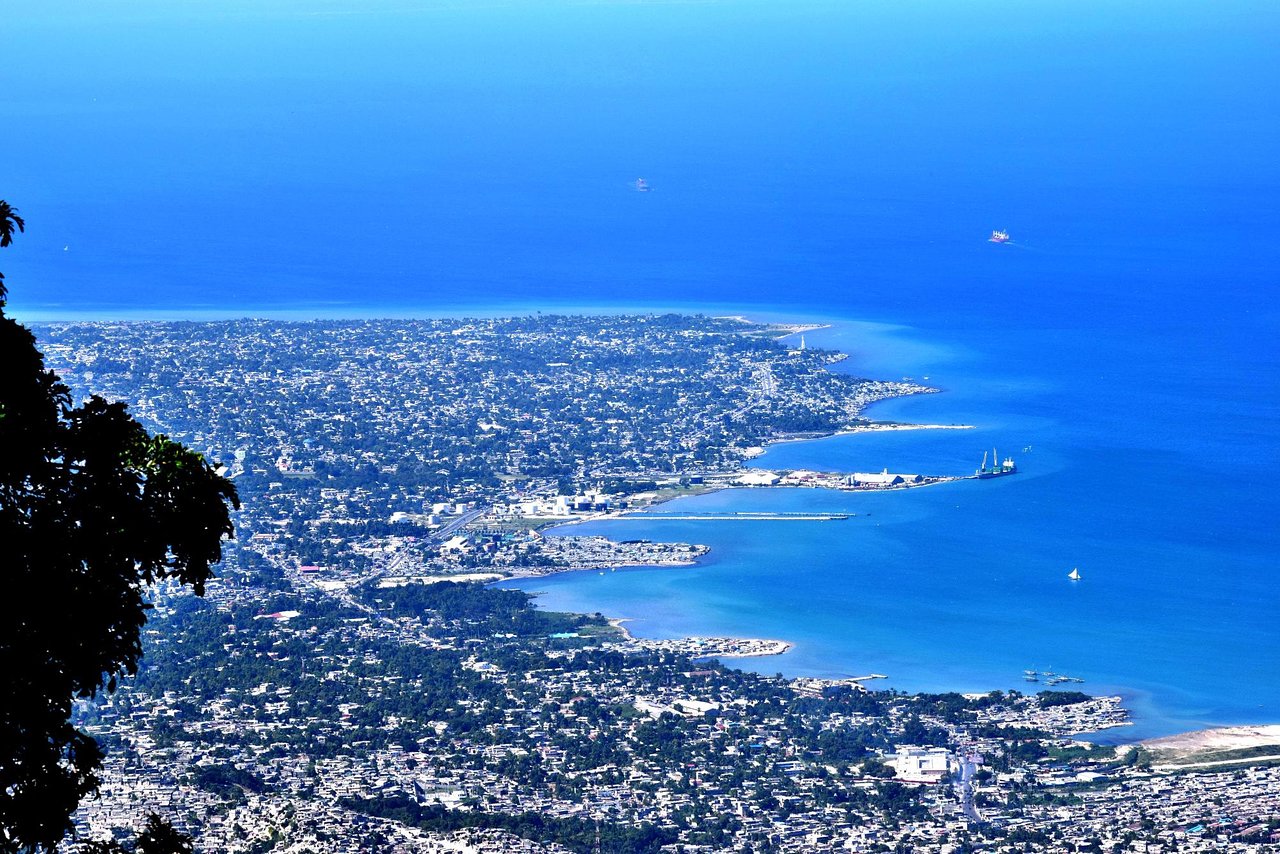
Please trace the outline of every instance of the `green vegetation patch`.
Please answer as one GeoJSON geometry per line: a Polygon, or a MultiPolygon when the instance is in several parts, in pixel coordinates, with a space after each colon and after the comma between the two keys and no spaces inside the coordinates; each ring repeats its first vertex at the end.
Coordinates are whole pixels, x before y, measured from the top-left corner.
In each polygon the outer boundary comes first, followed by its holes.
{"type": "Polygon", "coordinates": [[[1048,690],[1040,692],[1036,695],[1042,708],[1080,704],[1091,700],[1092,696],[1078,691],[1055,691],[1048,690]]]}
{"type": "Polygon", "coordinates": [[[607,626],[607,620],[602,616],[565,613],[537,610],[530,607],[531,595],[519,590],[491,588],[475,582],[444,582],[429,584],[412,584],[388,588],[367,588],[363,594],[383,608],[391,607],[392,614],[425,617],[435,615],[447,621],[467,621],[467,632],[475,638],[507,633],[523,637],[575,632],[587,627],[607,626]]]}
{"type": "Polygon", "coordinates": [[[266,789],[262,779],[252,772],[229,765],[209,765],[196,768],[193,775],[195,786],[227,800],[243,801],[245,792],[261,793],[266,789]]]}
{"type": "Polygon", "coordinates": [[[408,798],[344,800],[343,806],[363,814],[392,820],[428,831],[447,832],[464,829],[499,829],[536,842],[557,843],[575,852],[586,854],[597,851],[622,851],[647,854],[677,841],[677,834],[672,830],[658,828],[651,823],[627,824],[610,822],[604,823],[575,818],[555,818],[532,812],[511,815],[505,814],[450,810],[440,806],[423,806],[408,798]]]}

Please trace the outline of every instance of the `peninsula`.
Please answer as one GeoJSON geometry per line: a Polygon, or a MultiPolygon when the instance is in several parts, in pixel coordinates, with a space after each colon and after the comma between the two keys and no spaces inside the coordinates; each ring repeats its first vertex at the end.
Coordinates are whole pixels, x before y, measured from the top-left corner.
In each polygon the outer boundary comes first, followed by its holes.
{"type": "MultiPolygon", "coordinates": [[[[854,430],[903,428],[867,421],[862,410],[876,400],[934,390],[911,382],[863,379],[829,369],[841,355],[778,341],[790,328],[690,315],[394,321],[49,324],[38,329],[48,360],[74,390],[131,401],[141,419],[203,452],[237,482],[244,507],[222,576],[201,599],[161,587],[145,636],[144,669],[107,700],[77,704],[75,723],[110,744],[101,795],[76,815],[79,839],[106,838],[157,810],[195,837],[200,851],[284,850],[687,851],[959,850],[978,839],[1021,850],[1089,850],[1131,843],[1175,847],[1200,840],[1211,819],[1226,851],[1266,836],[1280,777],[1266,762],[1184,772],[1154,764],[1148,748],[1121,751],[1077,742],[1074,735],[1127,723],[1120,699],[1066,691],[916,694],[868,690],[877,676],[789,680],[728,669],[715,659],[785,652],[788,641],[715,637],[633,638],[605,616],[535,610],[524,592],[486,586],[496,578],[628,566],[689,566],[706,552],[701,545],[544,534],[546,526],[606,513],[631,513],[701,489],[749,487],[903,488],[942,481],[928,473],[762,472],[743,465],[768,442],[854,430]]],[[[852,524],[827,513],[795,524],[852,524]]]]}
{"type": "Polygon", "coordinates": [[[557,524],[631,513],[677,497],[730,487],[908,488],[953,480],[928,474],[769,472],[743,467],[767,443],[847,432],[914,427],[864,418],[865,406],[892,397],[937,391],[912,382],[865,379],[827,370],[845,355],[778,340],[813,328],[678,314],[405,321],[50,324],[39,328],[49,357],[73,389],[131,401],[140,418],[216,459],[248,500],[239,526],[244,547],[318,579],[432,576],[481,571],[516,577],[579,569],[690,565],[706,548],[686,544],[614,543],[598,538],[543,536],[540,531],[557,524]]]}

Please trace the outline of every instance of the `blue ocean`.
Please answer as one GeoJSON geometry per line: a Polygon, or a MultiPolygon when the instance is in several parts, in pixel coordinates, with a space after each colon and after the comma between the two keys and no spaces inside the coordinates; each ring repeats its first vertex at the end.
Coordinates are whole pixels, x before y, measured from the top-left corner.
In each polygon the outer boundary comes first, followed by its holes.
{"type": "Polygon", "coordinates": [[[688,508],[851,511],[840,523],[611,522],[572,530],[708,543],[714,550],[696,569],[574,574],[536,581],[544,606],[624,615],[637,635],[726,634],[787,638],[794,651],[743,665],[767,672],[891,676],[883,685],[909,690],[1022,688],[1025,668],[1079,676],[1088,690],[1124,693],[1139,719],[1126,738],[1224,723],[1280,721],[1280,496],[1280,158],[1280,13],[1272,2],[1168,3],[820,2],[629,2],[394,0],[138,1],[108,12],[57,0],[5,10],[0,193],[26,217],[28,231],[0,256],[19,319],[261,316],[322,317],[669,308],[829,323],[806,341],[850,354],[838,369],[870,377],[924,379],[944,393],[879,403],[870,417],[974,429],[897,432],[776,445],[755,463],[764,467],[968,474],[993,447],[1018,459],[1018,476],[876,495],[797,490],[732,490],[685,500],[688,508]],[[992,229],[1008,230],[1009,244],[988,243],[992,229]]]}

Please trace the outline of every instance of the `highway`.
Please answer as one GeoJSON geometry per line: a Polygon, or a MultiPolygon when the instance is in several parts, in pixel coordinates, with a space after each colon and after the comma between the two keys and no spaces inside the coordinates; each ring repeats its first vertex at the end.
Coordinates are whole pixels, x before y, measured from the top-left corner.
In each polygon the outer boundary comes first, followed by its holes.
{"type": "Polygon", "coordinates": [[[444,540],[451,536],[457,531],[476,519],[483,515],[488,511],[489,507],[483,507],[466,512],[457,518],[444,525],[432,535],[439,540],[444,540]]]}

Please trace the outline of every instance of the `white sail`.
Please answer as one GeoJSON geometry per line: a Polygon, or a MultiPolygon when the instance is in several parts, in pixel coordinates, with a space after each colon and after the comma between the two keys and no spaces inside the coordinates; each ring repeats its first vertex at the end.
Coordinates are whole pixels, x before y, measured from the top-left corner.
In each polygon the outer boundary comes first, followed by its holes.
{"type": "Polygon", "coordinates": [[[1081,577],[1078,568],[1073,568],[1068,577],[1072,580],[1079,580],[1081,577]]]}

